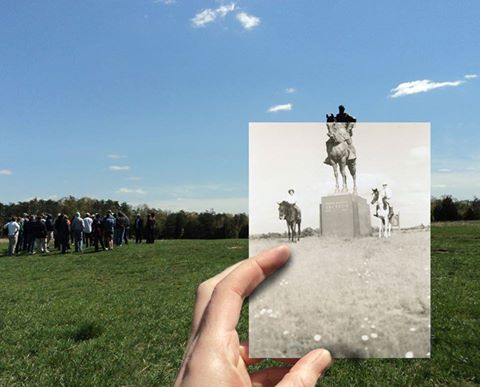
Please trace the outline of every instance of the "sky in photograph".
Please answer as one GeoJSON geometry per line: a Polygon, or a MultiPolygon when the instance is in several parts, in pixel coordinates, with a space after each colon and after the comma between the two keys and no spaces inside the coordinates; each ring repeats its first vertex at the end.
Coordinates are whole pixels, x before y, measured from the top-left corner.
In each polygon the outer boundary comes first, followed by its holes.
{"type": "Polygon", "coordinates": [[[480,195],[480,154],[477,118],[480,93],[480,2],[396,0],[392,1],[215,1],[152,0],[52,1],[7,0],[0,2],[0,139],[2,154],[0,161],[0,202],[14,202],[33,198],[58,198],[68,195],[115,199],[135,204],[145,203],[165,209],[208,210],[236,212],[248,210],[248,122],[320,122],[341,103],[361,122],[432,122],[432,195],[451,194],[460,199],[480,195]]]}
{"type": "MultiPolygon", "coordinates": [[[[324,123],[252,123],[250,127],[249,146],[250,151],[249,164],[249,187],[250,233],[255,234],[285,231],[285,221],[280,221],[277,202],[288,199],[288,190],[294,188],[296,202],[302,213],[302,228],[310,227],[319,228],[319,205],[323,196],[329,196],[335,194],[335,180],[332,167],[323,163],[326,156],[324,133],[326,129],[324,123]]],[[[359,196],[371,202],[373,188],[381,189],[383,184],[387,183],[392,193],[391,202],[395,212],[400,214],[400,227],[409,227],[430,224],[430,126],[425,123],[358,123],[354,129],[353,139],[357,153],[357,191],[359,196]]],[[[370,207],[372,225],[378,225],[378,219],[373,217],[375,209],[370,207]]],[[[353,185],[350,175],[347,171],[347,183],[351,193],[353,185]]],[[[341,174],[339,180],[341,188],[341,174]]]]}

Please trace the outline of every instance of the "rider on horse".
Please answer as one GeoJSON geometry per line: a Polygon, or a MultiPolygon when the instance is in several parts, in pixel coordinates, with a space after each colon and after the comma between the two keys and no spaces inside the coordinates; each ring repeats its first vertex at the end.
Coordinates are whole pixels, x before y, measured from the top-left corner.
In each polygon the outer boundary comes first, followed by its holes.
{"type": "Polygon", "coordinates": [[[297,205],[297,200],[294,189],[289,189],[288,191],[288,195],[286,199],[287,202],[298,211],[300,212],[300,208],[297,205]]]}
{"type": "Polygon", "coordinates": [[[393,207],[391,202],[392,196],[392,192],[390,188],[386,182],[382,183],[382,188],[380,192],[380,197],[383,203],[384,207],[389,208],[389,213],[388,217],[391,218],[393,215],[393,207]]]}
{"type": "Polygon", "coordinates": [[[335,143],[339,142],[344,141],[348,144],[349,150],[348,161],[350,162],[356,159],[356,152],[351,139],[353,135],[353,129],[356,122],[356,118],[351,116],[345,112],[345,108],[342,104],[339,107],[339,112],[334,118],[333,114],[327,116],[327,122],[328,134],[329,138],[326,143],[327,153],[327,157],[324,162],[325,164],[332,165],[332,161],[329,156],[333,147],[335,143]],[[333,131],[331,130],[332,126],[335,130],[336,125],[342,125],[346,130],[346,131],[341,138],[333,131]]]}

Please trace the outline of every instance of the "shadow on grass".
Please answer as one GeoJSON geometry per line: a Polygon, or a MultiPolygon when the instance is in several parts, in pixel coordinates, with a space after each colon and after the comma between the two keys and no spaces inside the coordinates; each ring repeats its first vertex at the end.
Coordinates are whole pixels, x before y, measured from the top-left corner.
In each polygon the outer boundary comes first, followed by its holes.
{"type": "Polygon", "coordinates": [[[72,332],[71,337],[76,343],[90,340],[99,337],[103,332],[103,328],[95,322],[83,322],[72,332]]]}

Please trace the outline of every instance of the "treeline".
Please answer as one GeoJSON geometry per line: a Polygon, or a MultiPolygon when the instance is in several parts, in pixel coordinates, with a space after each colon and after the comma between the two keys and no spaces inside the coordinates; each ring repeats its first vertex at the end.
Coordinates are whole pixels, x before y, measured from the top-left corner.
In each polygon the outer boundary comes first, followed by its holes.
{"type": "Polygon", "coordinates": [[[450,195],[446,195],[440,198],[432,198],[431,203],[431,221],[445,221],[468,220],[480,220],[480,199],[476,197],[472,200],[457,200],[450,195]]]}
{"type": "Polygon", "coordinates": [[[85,197],[79,198],[71,196],[56,200],[33,199],[28,201],[4,204],[0,202],[0,225],[4,224],[13,216],[23,216],[23,214],[52,214],[54,218],[61,212],[71,216],[79,211],[83,217],[87,212],[91,214],[97,213],[104,215],[110,210],[114,212],[120,211],[129,216],[132,226],[137,213],[145,220],[148,214],[154,213],[156,222],[155,233],[155,239],[215,239],[238,238],[248,238],[248,216],[244,214],[217,213],[212,210],[198,213],[182,211],[174,212],[151,208],[146,205],[134,207],[125,202],[121,202],[110,200],[99,200],[85,197]]]}

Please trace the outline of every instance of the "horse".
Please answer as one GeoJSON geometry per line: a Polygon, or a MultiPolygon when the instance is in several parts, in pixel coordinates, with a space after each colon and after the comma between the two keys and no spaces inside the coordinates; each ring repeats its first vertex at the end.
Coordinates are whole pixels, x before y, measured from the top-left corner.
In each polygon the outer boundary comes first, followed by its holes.
{"type": "Polygon", "coordinates": [[[301,234],[301,212],[299,208],[295,204],[291,204],[286,201],[282,201],[281,203],[276,203],[278,204],[279,218],[281,220],[286,220],[288,232],[288,240],[294,242],[294,243],[300,240],[301,234]],[[295,231],[297,226],[298,231],[299,232],[295,231]]]}
{"type": "Polygon", "coordinates": [[[376,188],[372,188],[372,199],[371,204],[375,206],[376,210],[374,216],[379,217],[379,238],[382,238],[383,233],[383,237],[387,238],[391,236],[392,225],[394,216],[393,209],[386,201],[380,198],[380,191],[376,188]]]}
{"type": "Polygon", "coordinates": [[[348,192],[346,166],[348,168],[353,180],[353,193],[357,194],[356,175],[356,159],[349,159],[350,151],[352,146],[350,135],[344,123],[337,123],[332,113],[331,115],[327,115],[327,126],[329,139],[327,142],[327,149],[328,155],[326,163],[332,165],[334,172],[336,182],[335,193],[339,193],[340,191],[338,169],[340,169],[343,183],[341,192],[348,192]]]}

